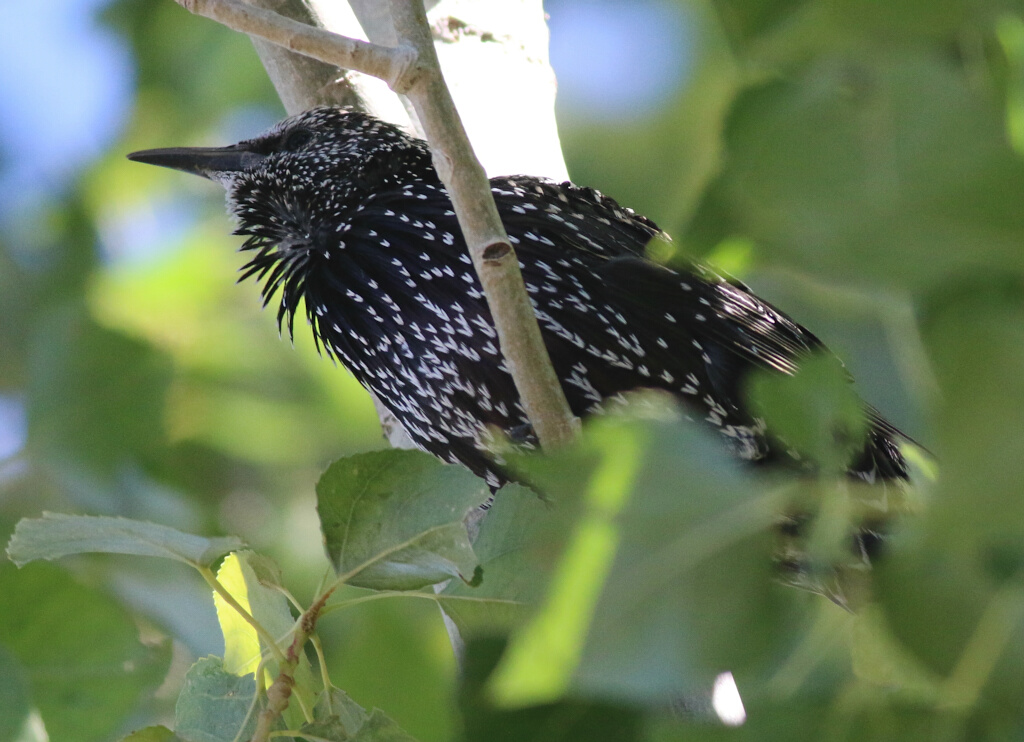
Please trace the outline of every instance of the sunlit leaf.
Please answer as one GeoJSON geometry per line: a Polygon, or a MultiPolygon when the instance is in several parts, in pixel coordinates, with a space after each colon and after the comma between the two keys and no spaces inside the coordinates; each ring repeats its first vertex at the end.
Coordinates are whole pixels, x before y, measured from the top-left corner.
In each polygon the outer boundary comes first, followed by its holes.
{"type": "MultiPolygon", "coordinates": [[[[569,491],[549,493],[557,498],[582,500],[582,515],[574,524],[552,574],[547,593],[541,607],[529,624],[520,630],[493,682],[494,693],[505,705],[518,706],[555,701],[564,693],[578,664],[597,602],[621,538],[614,521],[631,496],[646,437],[639,429],[610,430],[606,428],[591,429],[587,448],[595,449],[602,455],[588,481],[573,482],[569,491]]],[[[580,471],[581,467],[566,467],[566,471],[580,471]]]]}
{"type": "MultiPolygon", "coordinates": [[[[539,613],[516,636],[492,683],[497,699],[512,706],[555,700],[571,688],[604,698],[668,700],[695,689],[706,688],[723,669],[752,672],[771,666],[773,656],[789,647],[795,624],[790,594],[782,592],[773,575],[771,526],[786,501],[741,473],[721,443],[688,423],[603,423],[591,425],[576,465],[562,468],[576,475],[560,480],[564,491],[550,493],[555,501],[581,490],[584,505],[551,569],[553,575],[539,613]],[[603,458],[592,470],[584,461],[596,452],[603,458]],[[578,475],[593,470],[588,483],[578,475]]],[[[541,480],[558,487],[558,478],[542,475],[541,480]]]]}
{"type": "MultiPolygon", "coordinates": [[[[241,606],[276,640],[279,651],[283,654],[287,652],[291,643],[295,622],[284,594],[273,586],[280,584],[280,570],[272,561],[251,551],[241,551],[229,555],[223,562],[217,574],[218,580],[241,606]]],[[[267,658],[267,683],[272,683],[279,670],[276,656],[247,621],[216,592],[214,600],[225,643],[224,670],[240,676],[256,673],[262,655],[267,658]]],[[[308,709],[313,707],[319,688],[308,659],[302,654],[293,676],[292,701],[286,712],[286,721],[298,723],[302,718],[300,704],[308,709]]]]}
{"type": "Polygon", "coordinates": [[[619,519],[621,544],[596,612],[574,685],[594,694],[638,701],[659,698],[666,700],[708,688],[719,673],[731,669],[738,678],[754,677],[771,669],[791,646],[800,622],[800,605],[808,597],[778,586],[773,557],[773,524],[786,504],[785,494],[744,473],[718,440],[690,424],[655,424],[630,498],[619,519]]]}

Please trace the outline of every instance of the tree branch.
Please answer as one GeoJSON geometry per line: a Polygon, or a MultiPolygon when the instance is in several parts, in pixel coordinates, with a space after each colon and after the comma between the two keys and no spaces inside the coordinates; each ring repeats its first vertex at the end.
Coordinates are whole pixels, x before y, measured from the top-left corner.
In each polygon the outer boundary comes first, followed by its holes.
{"type": "Polygon", "coordinates": [[[344,36],[313,26],[301,23],[264,8],[252,6],[238,0],[175,0],[178,4],[191,12],[208,18],[237,31],[261,38],[295,52],[345,69],[356,70],[383,80],[399,93],[414,83],[418,75],[416,50],[406,47],[388,47],[344,36]]]}
{"type": "MultiPolygon", "coordinates": [[[[339,105],[361,108],[363,103],[350,74],[343,73],[336,66],[294,52],[256,36],[250,36],[251,40],[269,77],[273,83],[286,112],[290,116],[320,105],[339,105]]],[[[270,10],[300,23],[320,28],[326,28],[314,5],[302,0],[246,0],[247,4],[270,10]]],[[[359,75],[360,79],[371,79],[366,76],[359,75]]]]}
{"type": "Polygon", "coordinates": [[[175,0],[185,8],[240,31],[260,37],[307,56],[383,79],[397,92],[406,94],[412,103],[432,150],[435,167],[447,188],[496,327],[501,349],[527,414],[542,447],[555,448],[573,440],[580,424],[571,411],[551,363],[520,273],[518,261],[498,215],[487,177],[475,156],[442,75],[421,0],[391,0],[390,7],[399,43],[391,48],[346,37],[287,19],[273,12],[245,5],[237,0],[175,0]]]}
{"type": "MultiPolygon", "coordinates": [[[[310,608],[302,614],[295,628],[292,641],[284,658],[279,661],[279,673],[267,692],[267,704],[257,717],[257,724],[250,742],[269,742],[274,724],[288,706],[295,683],[295,673],[302,656],[304,644],[313,637],[317,621],[324,606],[335,589],[331,588],[323,593],[310,608]]],[[[324,688],[329,691],[329,685],[324,688]]]]}
{"type": "Polygon", "coordinates": [[[417,51],[420,72],[405,93],[412,102],[432,150],[435,167],[448,190],[498,332],[501,349],[537,437],[545,449],[571,443],[580,424],[570,410],[546,349],[524,285],[516,255],[508,239],[496,208],[485,171],[476,158],[441,72],[422,0],[390,0],[392,18],[400,45],[408,45],[417,51]]]}

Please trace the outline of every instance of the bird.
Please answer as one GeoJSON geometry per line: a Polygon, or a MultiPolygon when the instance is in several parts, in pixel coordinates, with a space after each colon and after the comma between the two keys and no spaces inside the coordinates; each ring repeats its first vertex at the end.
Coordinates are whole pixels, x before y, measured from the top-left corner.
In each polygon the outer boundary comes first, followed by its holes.
{"type": "MultiPolygon", "coordinates": [[[[265,133],[223,148],[174,147],[133,152],[128,159],[200,175],[221,184],[248,258],[239,278],[259,280],[264,307],[278,297],[277,323],[293,337],[295,314],[305,314],[320,351],[344,365],[394,416],[419,448],[483,477],[494,491],[513,477],[494,452],[495,430],[528,448],[536,441],[500,348],[497,332],[445,187],[434,168],[428,144],[364,112],[323,105],[285,119],[265,133]]],[[[646,257],[649,242],[671,239],[650,220],[592,188],[525,175],[490,178],[491,191],[517,259],[552,364],[573,414],[582,417],[599,414],[632,390],[651,389],[671,394],[687,416],[712,429],[739,459],[758,464],[798,461],[801,457],[772,432],[745,398],[746,383],[756,371],[792,375],[809,356],[830,352],[816,336],[740,282],[696,261],[665,266],[646,257]]],[[[867,435],[848,465],[848,477],[869,483],[907,482],[909,474],[900,444],[909,439],[866,403],[867,435]]]]}

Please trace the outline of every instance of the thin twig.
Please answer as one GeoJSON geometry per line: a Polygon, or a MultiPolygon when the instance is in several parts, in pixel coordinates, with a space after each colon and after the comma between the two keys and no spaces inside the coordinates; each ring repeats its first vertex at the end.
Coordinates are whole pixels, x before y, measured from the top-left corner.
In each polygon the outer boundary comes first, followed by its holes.
{"type": "Polygon", "coordinates": [[[174,0],[180,5],[191,12],[208,18],[237,31],[256,36],[300,54],[343,68],[362,72],[385,81],[394,89],[399,90],[414,83],[418,72],[416,68],[417,54],[414,49],[401,46],[392,48],[336,34],[324,29],[300,23],[269,10],[249,5],[239,0],[174,0]]]}
{"type": "Polygon", "coordinates": [[[251,742],[267,742],[271,735],[274,724],[288,706],[295,682],[295,672],[303,655],[303,647],[313,634],[321,611],[333,592],[333,588],[324,593],[301,616],[295,629],[294,636],[284,659],[280,661],[278,675],[267,692],[267,704],[258,716],[256,728],[251,738],[251,742]]]}

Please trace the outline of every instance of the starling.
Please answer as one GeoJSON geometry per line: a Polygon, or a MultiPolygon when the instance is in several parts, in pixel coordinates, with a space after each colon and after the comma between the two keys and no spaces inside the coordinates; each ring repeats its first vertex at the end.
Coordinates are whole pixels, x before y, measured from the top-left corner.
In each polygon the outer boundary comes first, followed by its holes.
{"type": "MultiPolygon", "coordinates": [[[[494,325],[445,188],[434,169],[427,144],[370,115],[335,107],[318,107],[285,120],[261,136],[222,148],[168,148],[132,153],[129,159],[201,175],[222,184],[249,258],[240,278],[258,277],[265,305],[279,294],[278,323],[292,334],[295,314],[303,306],[319,348],[340,362],[397,417],[416,445],[448,462],[463,464],[496,488],[508,478],[489,450],[493,429],[529,443],[529,422],[500,351],[494,325]]],[[[644,257],[648,242],[667,238],[653,222],[592,189],[530,176],[493,177],[491,189],[519,263],[551,360],[573,412],[580,417],[597,413],[624,393],[641,388],[664,390],[679,399],[688,416],[707,422],[742,459],[761,463],[795,458],[748,407],[744,395],[745,379],[758,368],[792,375],[801,359],[826,349],[815,336],[740,284],[696,263],[684,269],[667,268],[644,257]]],[[[900,432],[867,407],[869,427],[863,449],[850,463],[849,476],[869,482],[907,479],[907,467],[899,449],[900,432]]]]}

